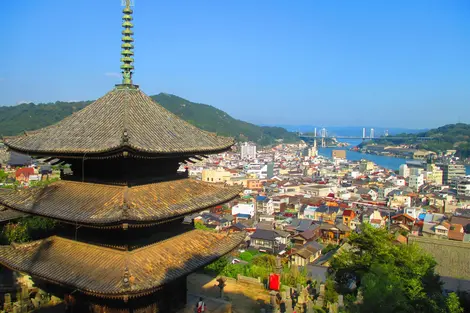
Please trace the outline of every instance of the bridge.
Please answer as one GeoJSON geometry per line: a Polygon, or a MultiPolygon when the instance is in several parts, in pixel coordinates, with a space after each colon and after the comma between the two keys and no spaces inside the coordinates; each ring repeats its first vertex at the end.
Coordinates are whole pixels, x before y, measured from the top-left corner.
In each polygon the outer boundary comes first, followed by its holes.
{"type": "MultiPolygon", "coordinates": [[[[313,135],[304,134],[299,132],[299,137],[303,140],[309,142],[313,141],[316,146],[317,139],[321,141],[321,146],[324,147],[326,146],[326,139],[345,139],[364,140],[362,141],[368,140],[372,140],[376,141],[383,140],[402,140],[411,139],[408,137],[389,137],[388,130],[385,131],[383,135],[376,137],[375,135],[375,131],[372,127],[368,135],[366,128],[363,127],[362,136],[345,136],[329,135],[327,128],[321,128],[319,135],[317,132],[317,128],[315,128],[313,135]]],[[[416,140],[421,141],[432,140],[437,138],[429,137],[417,137],[416,140]]]]}

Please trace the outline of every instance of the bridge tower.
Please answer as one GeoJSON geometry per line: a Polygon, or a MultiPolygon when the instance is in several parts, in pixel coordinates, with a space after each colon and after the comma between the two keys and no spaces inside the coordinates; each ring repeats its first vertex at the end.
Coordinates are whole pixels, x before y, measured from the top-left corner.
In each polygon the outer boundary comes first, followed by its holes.
{"type": "Polygon", "coordinates": [[[322,147],[326,147],[326,143],[325,139],[327,135],[327,130],[324,128],[322,128],[321,133],[321,145],[322,147]]]}
{"type": "Polygon", "coordinates": [[[317,144],[317,128],[314,128],[314,146],[316,150],[317,144]]]}
{"type": "Polygon", "coordinates": [[[375,134],[374,133],[374,128],[371,128],[370,133],[370,138],[373,139],[375,134]]]}
{"type": "Polygon", "coordinates": [[[362,133],[362,139],[365,140],[366,136],[366,128],[363,128],[362,133]]]}

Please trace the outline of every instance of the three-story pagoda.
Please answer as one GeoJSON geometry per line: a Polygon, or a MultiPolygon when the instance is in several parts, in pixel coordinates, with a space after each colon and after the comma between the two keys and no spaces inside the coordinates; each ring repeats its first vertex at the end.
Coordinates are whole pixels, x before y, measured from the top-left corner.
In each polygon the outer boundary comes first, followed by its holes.
{"type": "Polygon", "coordinates": [[[201,130],[177,117],[155,102],[132,83],[133,65],[132,10],[128,0],[124,9],[121,66],[124,81],[112,90],[88,106],[54,125],[18,136],[3,138],[10,150],[38,157],[59,159],[71,165],[71,174],[61,173],[61,180],[42,187],[13,190],[0,193],[0,206],[27,214],[55,219],[66,225],[58,235],[28,243],[0,246],[0,264],[14,270],[30,274],[40,285],[62,294],[75,305],[74,312],[170,312],[184,306],[186,299],[186,276],[234,249],[245,238],[243,233],[226,234],[203,231],[182,223],[186,215],[228,202],[239,195],[239,188],[206,183],[188,178],[187,173],[177,174],[178,166],[192,158],[199,159],[207,155],[226,151],[234,144],[233,139],[218,136],[201,130]]]}

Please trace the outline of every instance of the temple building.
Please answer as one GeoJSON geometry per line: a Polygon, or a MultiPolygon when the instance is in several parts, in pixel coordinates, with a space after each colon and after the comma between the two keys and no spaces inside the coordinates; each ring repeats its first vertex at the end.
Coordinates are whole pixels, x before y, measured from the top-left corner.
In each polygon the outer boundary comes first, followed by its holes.
{"type": "Polygon", "coordinates": [[[50,218],[59,221],[61,226],[54,236],[26,243],[0,246],[0,264],[12,270],[30,275],[38,286],[65,299],[74,312],[112,312],[127,313],[173,312],[186,305],[186,276],[233,250],[244,240],[245,233],[217,233],[194,229],[194,225],[182,223],[184,216],[234,200],[240,193],[239,187],[212,184],[187,178],[189,174],[177,172],[181,164],[230,149],[235,140],[203,131],[174,115],[155,102],[132,83],[133,66],[132,9],[128,0],[123,10],[122,65],[123,82],[88,106],[54,125],[17,136],[4,138],[5,145],[12,151],[47,159],[59,159],[71,166],[71,172],[61,174],[61,179],[46,186],[0,192],[0,207],[25,214],[50,218]]]}

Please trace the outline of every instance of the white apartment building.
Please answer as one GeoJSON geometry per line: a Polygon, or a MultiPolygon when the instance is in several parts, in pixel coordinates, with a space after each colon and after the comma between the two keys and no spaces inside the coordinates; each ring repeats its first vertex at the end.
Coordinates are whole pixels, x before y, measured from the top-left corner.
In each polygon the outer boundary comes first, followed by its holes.
{"type": "Polygon", "coordinates": [[[410,173],[409,180],[409,187],[416,191],[418,191],[421,186],[424,185],[424,179],[423,170],[421,169],[413,168],[410,173]]]}
{"type": "Polygon", "coordinates": [[[410,169],[406,164],[402,164],[401,166],[400,164],[399,171],[399,175],[405,178],[408,178],[410,175],[410,169]]]}
{"type": "Polygon", "coordinates": [[[256,146],[254,143],[250,142],[245,142],[240,144],[240,151],[241,159],[244,160],[252,160],[256,159],[256,146]]]}

